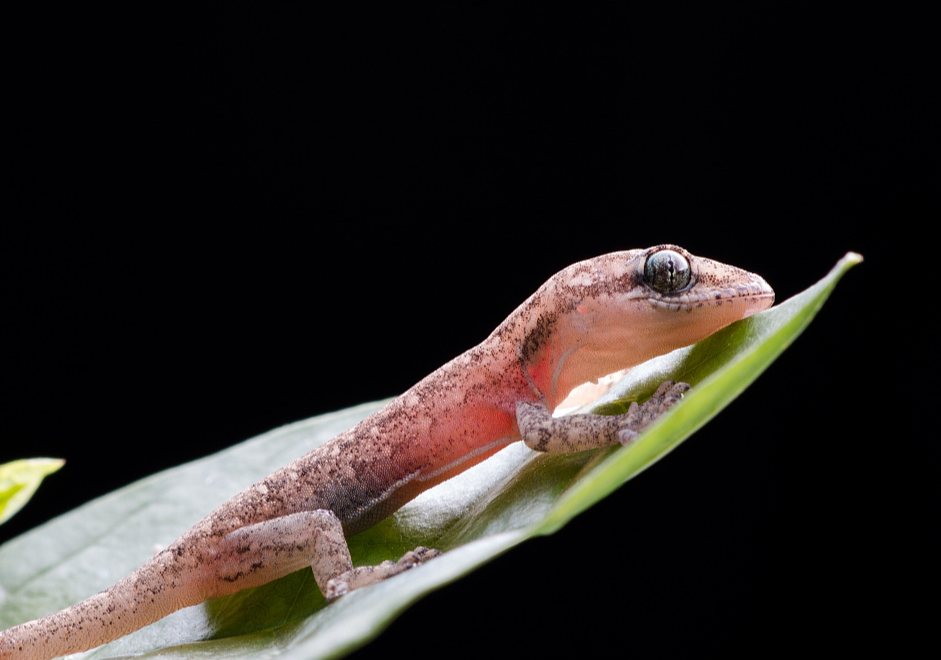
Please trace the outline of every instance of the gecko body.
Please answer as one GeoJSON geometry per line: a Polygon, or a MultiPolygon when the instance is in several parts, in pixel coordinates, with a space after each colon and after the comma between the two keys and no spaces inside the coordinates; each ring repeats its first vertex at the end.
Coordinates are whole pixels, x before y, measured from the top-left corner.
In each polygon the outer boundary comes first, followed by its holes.
{"type": "Polygon", "coordinates": [[[573,264],[553,276],[477,346],[456,357],[362,422],[231,498],[129,576],[91,598],[59,612],[0,632],[0,659],[41,660],[92,648],[141,628],[178,609],[264,583],[308,566],[328,600],[395,574],[433,557],[437,552],[419,547],[395,563],[353,568],[345,538],[373,526],[421,492],[469,468],[520,438],[538,451],[576,451],[629,440],[678,400],[689,386],[667,382],[647,402],[617,416],[579,415],[553,419],[551,412],[574,387],[699,340],[733,322],[771,306],[775,294],[762,278],[737,268],[694,256],[674,244],[617,252],[573,264]]]}

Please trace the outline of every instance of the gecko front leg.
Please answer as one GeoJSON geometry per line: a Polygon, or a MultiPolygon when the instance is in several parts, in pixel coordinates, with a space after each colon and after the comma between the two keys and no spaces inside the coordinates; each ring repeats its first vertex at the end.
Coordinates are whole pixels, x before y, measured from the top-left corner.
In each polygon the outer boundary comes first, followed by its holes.
{"type": "Polygon", "coordinates": [[[684,392],[690,389],[689,384],[664,381],[650,398],[642,404],[632,403],[626,413],[618,415],[577,414],[555,418],[543,402],[518,402],[516,407],[518,427],[525,444],[536,451],[555,453],[567,453],[617,444],[625,445],[634,440],[640,432],[681,399],[684,392]]]}

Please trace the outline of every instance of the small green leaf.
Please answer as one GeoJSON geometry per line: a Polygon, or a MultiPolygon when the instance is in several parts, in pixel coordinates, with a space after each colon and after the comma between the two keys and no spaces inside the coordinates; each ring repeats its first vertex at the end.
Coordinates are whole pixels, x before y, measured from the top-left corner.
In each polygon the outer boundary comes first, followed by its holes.
{"type": "Polygon", "coordinates": [[[43,458],[39,459],[26,459],[15,461],[0,465],[0,524],[6,521],[27,503],[45,477],[61,468],[64,463],[62,459],[54,459],[43,458]]]}
{"type": "MultiPolygon", "coordinates": [[[[306,569],[264,586],[183,610],[84,657],[97,659],[131,654],[160,659],[206,657],[230,660],[268,655],[290,660],[337,657],[369,641],[415,600],[472,570],[532,536],[551,533],[665,455],[734,399],[802,332],[829,295],[839,278],[862,258],[849,253],[821,282],[777,307],[733,325],[694,346],[674,352],[631,370],[604,401],[646,397],[664,379],[684,380],[694,385],[683,401],[628,447],[561,455],[538,454],[518,443],[412,501],[390,518],[349,541],[356,565],[396,558],[419,543],[446,551],[444,556],[394,578],[350,594],[327,606],[306,569]]],[[[345,429],[386,403],[377,402],[318,417],[278,429],[205,459],[154,475],[88,504],[0,547],[0,628],[46,614],[76,602],[122,578],[228,497],[345,429]]]]}

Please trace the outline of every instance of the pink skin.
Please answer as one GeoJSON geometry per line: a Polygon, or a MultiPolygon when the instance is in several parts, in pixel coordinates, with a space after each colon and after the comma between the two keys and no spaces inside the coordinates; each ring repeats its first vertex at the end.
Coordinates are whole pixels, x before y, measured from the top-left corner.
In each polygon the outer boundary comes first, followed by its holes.
{"type": "MultiPolygon", "coordinates": [[[[697,257],[674,245],[612,253],[574,264],[556,274],[523,303],[486,340],[433,372],[377,413],[230,499],[130,576],[109,589],[59,613],[0,632],[0,658],[38,660],[87,649],[123,636],[180,608],[266,582],[309,565],[326,594],[332,577],[352,575],[345,590],[395,573],[372,574],[373,568],[351,569],[344,537],[372,526],[423,491],[463,471],[521,437],[517,419],[517,404],[533,403],[551,410],[576,386],[704,338],[720,328],[771,306],[774,294],[762,278],[730,266],[697,257]],[[690,283],[676,291],[657,291],[644,276],[650,254],[676,254],[689,265],[690,283]]],[[[590,445],[568,444],[539,443],[540,450],[567,451],[590,445]]]]}

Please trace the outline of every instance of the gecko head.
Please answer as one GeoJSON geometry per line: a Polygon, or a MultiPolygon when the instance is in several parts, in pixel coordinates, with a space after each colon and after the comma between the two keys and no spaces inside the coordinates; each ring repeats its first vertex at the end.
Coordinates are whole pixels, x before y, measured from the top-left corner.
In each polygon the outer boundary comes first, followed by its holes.
{"type": "Polygon", "coordinates": [[[593,315],[592,327],[586,338],[590,342],[603,342],[611,351],[615,345],[630,343],[636,346],[631,360],[643,360],[701,340],[727,325],[770,307],[774,300],[774,292],[762,277],[739,268],[694,255],[677,245],[658,245],[645,250],[633,251],[619,258],[612,255],[600,258],[599,267],[611,285],[608,293],[590,298],[591,304],[582,303],[581,310],[593,315]]]}
{"type": "MultiPolygon", "coordinates": [[[[644,250],[634,264],[634,277],[641,285],[631,287],[624,300],[628,307],[627,300],[644,301],[651,309],[672,312],[683,312],[690,316],[690,324],[702,326],[707,335],[732,322],[752,315],[770,307],[774,300],[774,292],[765,280],[757,275],[736,267],[693,255],[681,247],[673,245],[661,245],[644,250]]],[[[684,325],[675,317],[666,316],[676,325],[684,325]]]]}
{"type": "Polygon", "coordinates": [[[693,255],[682,247],[666,244],[644,249],[611,253],[574,264],[555,275],[535,295],[521,356],[544,364],[552,373],[550,389],[557,393],[615,371],[636,365],[653,357],[696,342],[732,323],[770,307],[774,299],[774,292],[764,279],[745,270],[693,255]]]}

